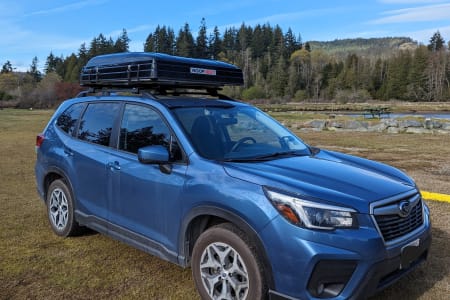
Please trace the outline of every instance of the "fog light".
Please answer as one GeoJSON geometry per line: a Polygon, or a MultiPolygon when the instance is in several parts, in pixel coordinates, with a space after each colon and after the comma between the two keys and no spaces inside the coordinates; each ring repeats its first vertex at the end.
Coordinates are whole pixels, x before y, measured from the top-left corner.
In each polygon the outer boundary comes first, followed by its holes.
{"type": "Polygon", "coordinates": [[[350,279],[357,265],[357,262],[352,260],[322,260],[316,264],[312,273],[308,285],[308,291],[313,297],[320,298],[330,298],[338,296],[343,290],[350,279]]]}

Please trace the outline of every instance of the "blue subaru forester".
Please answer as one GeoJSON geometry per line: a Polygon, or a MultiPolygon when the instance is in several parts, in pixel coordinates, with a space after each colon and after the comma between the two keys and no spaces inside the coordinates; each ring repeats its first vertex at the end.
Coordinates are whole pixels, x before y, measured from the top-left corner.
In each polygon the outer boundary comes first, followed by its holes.
{"type": "Polygon", "coordinates": [[[429,211],[414,181],[399,170],[381,163],[309,146],[279,123],[253,106],[229,98],[218,93],[223,86],[242,84],[242,71],[235,66],[217,61],[183,58],[154,53],[123,53],[94,57],[83,69],[79,82],[89,90],[61,104],[36,142],[37,158],[35,169],[38,191],[46,205],[50,224],[55,234],[66,237],[79,234],[87,227],[181,266],[191,268],[197,289],[202,299],[358,299],[365,298],[388,286],[409,272],[426,259],[431,241],[429,211]]]}

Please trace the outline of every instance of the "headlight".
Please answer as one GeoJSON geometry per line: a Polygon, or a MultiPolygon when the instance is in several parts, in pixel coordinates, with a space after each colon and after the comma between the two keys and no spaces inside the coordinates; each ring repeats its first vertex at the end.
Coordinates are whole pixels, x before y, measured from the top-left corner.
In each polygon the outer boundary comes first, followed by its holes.
{"type": "Polygon", "coordinates": [[[294,196],[267,189],[265,189],[266,195],[280,214],[293,224],[307,228],[315,229],[332,230],[338,228],[357,228],[358,226],[355,210],[348,208],[330,205],[304,200],[294,196]]]}

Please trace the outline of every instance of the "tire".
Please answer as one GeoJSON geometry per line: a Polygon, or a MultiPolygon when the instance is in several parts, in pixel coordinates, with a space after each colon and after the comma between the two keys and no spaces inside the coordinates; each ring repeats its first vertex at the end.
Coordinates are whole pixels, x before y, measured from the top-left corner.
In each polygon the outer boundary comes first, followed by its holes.
{"type": "Polygon", "coordinates": [[[78,235],[81,233],[82,229],[74,218],[74,205],[71,191],[63,180],[58,179],[52,182],[48,188],[46,201],[47,207],[47,214],[52,230],[59,236],[66,237],[78,235]]]}
{"type": "Polygon", "coordinates": [[[202,299],[248,299],[250,300],[265,299],[267,294],[267,290],[262,263],[259,257],[259,252],[251,241],[244,233],[231,223],[223,223],[210,228],[200,235],[193,248],[192,261],[191,267],[192,267],[193,278],[197,289],[202,299]]]}

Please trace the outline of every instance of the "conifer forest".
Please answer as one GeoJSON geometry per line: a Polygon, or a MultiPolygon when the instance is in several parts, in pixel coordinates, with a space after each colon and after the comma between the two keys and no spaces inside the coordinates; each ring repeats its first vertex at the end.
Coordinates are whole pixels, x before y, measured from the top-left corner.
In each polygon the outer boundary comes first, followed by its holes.
{"type": "MultiPolygon", "coordinates": [[[[346,39],[327,42],[302,41],[300,33],[267,24],[226,28],[222,31],[216,26],[211,29],[207,27],[205,19],[201,19],[199,28],[195,30],[187,23],[177,31],[169,26],[157,26],[155,30],[149,33],[140,51],[165,53],[180,56],[220,60],[234,64],[243,69],[245,85],[241,87],[226,87],[223,92],[238,99],[264,101],[268,103],[307,102],[333,102],[342,103],[380,100],[423,101],[427,102],[450,101],[450,46],[437,30],[431,37],[428,44],[421,44],[407,37],[395,37],[364,39],[346,39]]],[[[65,57],[49,52],[44,69],[39,71],[37,57],[33,58],[27,72],[16,72],[10,61],[0,61],[0,106],[53,108],[63,100],[74,96],[83,89],[78,84],[80,70],[90,58],[97,55],[129,51],[130,40],[124,28],[119,37],[108,37],[101,33],[87,44],[83,43],[75,53],[65,57]]]]}

